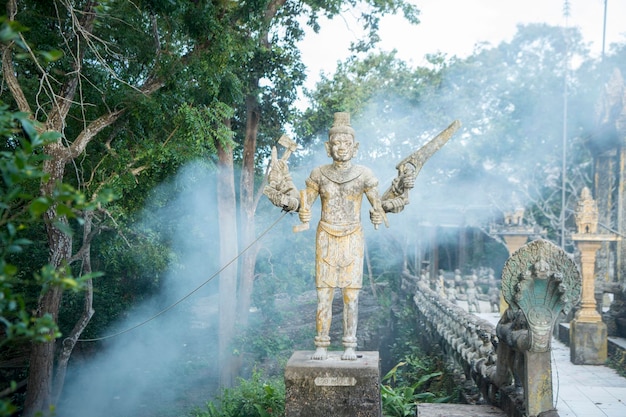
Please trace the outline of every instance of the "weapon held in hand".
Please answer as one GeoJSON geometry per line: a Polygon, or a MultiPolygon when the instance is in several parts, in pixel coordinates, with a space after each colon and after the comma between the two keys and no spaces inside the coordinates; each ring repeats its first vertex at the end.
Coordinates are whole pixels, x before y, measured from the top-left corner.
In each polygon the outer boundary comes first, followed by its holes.
{"type": "Polygon", "coordinates": [[[280,159],[285,161],[289,158],[290,154],[296,150],[297,150],[297,143],[290,138],[286,135],[283,135],[279,138],[278,143],[284,147],[285,147],[285,151],[280,159]]]}
{"type": "Polygon", "coordinates": [[[297,200],[297,190],[293,184],[289,175],[287,161],[292,152],[296,150],[297,146],[296,142],[284,134],[277,142],[286,148],[280,160],[277,156],[278,151],[275,145],[271,150],[271,159],[269,164],[267,177],[268,183],[264,188],[263,192],[270,200],[273,204],[287,211],[293,210],[292,205],[292,201],[297,200]]]}
{"type": "MultiPolygon", "coordinates": [[[[308,210],[308,205],[306,189],[302,189],[304,190],[300,190],[300,209],[304,210],[308,210]]],[[[301,232],[309,229],[309,222],[304,222],[300,224],[293,226],[292,230],[295,233],[301,232]]]]}
{"type": "Polygon", "coordinates": [[[437,151],[443,147],[452,136],[461,126],[460,121],[455,120],[446,128],[420,148],[399,162],[396,167],[398,174],[391,186],[385,192],[382,197],[382,202],[390,202],[396,199],[401,199],[404,201],[392,210],[386,211],[400,212],[408,202],[408,190],[413,186],[405,187],[402,183],[406,176],[412,184],[424,165],[437,151]],[[400,188],[400,193],[397,192],[400,188]]]}

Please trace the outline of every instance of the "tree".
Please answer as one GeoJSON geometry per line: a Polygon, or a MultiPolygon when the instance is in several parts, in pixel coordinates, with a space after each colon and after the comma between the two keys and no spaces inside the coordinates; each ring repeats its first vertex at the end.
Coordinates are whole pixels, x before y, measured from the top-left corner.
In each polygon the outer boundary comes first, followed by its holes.
{"type": "MultiPolygon", "coordinates": [[[[204,72],[218,73],[218,68],[204,64],[197,59],[198,51],[211,55],[211,48],[223,49],[222,43],[202,44],[189,37],[189,26],[184,19],[192,15],[194,5],[182,2],[183,7],[163,2],[88,1],[19,2],[12,0],[7,3],[7,25],[18,26],[17,21],[30,28],[2,46],[2,75],[8,90],[3,90],[2,99],[41,122],[38,128],[40,133],[56,131],[61,133],[54,141],[46,142],[43,151],[46,156],[39,193],[42,199],[52,199],[60,183],[71,183],[85,192],[86,201],[97,202],[111,201],[110,188],[122,196],[133,190],[142,178],[144,187],[157,183],[190,157],[209,153],[216,146],[209,139],[230,140],[223,130],[211,128],[201,139],[182,134],[175,136],[176,128],[162,136],[164,126],[171,130],[171,108],[178,110],[178,124],[183,132],[189,112],[173,83],[165,75],[187,64],[186,81],[204,67],[204,72]],[[171,89],[162,108],[149,97],[164,87],[171,89]]],[[[24,415],[31,415],[52,405],[62,386],[64,370],[74,345],[91,317],[91,291],[86,291],[84,313],[65,342],[55,369],[55,333],[51,328],[46,341],[32,345],[28,387],[24,415]],[[54,372],[59,376],[53,384],[54,372]]],[[[72,263],[80,261],[83,271],[90,271],[92,239],[102,227],[99,223],[113,218],[110,212],[101,211],[99,215],[87,214],[81,231],[68,217],[72,214],[60,204],[50,204],[43,213],[52,270],[65,271],[72,263]],[[80,233],[80,247],[73,253],[75,240],[72,232],[80,233]]],[[[36,306],[38,318],[48,317],[57,323],[63,290],[61,286],[45,286],[36,306]]],[[[224,118],[229,110],[217,102],[203,113],[205,126],[213,127],[211,117],[224,118]]]]}
{"type": "MultiPolygon", "coordinates": [[[[42,294],[53,288],[78,292],[88,287],[94,274],[87,270],[77,281],[68,268],[56,268],[49,264],[43,265],[31,276],[12,262],[15,256],[27,251],[33,243],[27,236],[29,230],[43,223],[42,215],[53,205],[67,217],[74,217],[75,210],[82,210],[89,214],[95,205],[85,204],[84,195],[66,184],[56,184],[50,196],[38,196],[36,183],[47,178],[43,166],[45,160],[42,156],[43,147],[56,141],[60,134],[53,132],[37,133],[36,125],[27,113],[10,113],[3,104],[0,108],[0,129],[3,150],[0,154],[0,172],[4,185],[0,188],[0,294],[0,322],[2,326],[2,336],[0,346],[6,349],[13,345],[30,341],[36,344],[49,343],[60,335],[56,321],[49,313],[32,317],[23,293],[17,289],[33,281],[42,287],[42,294]]],[[[0,399],[0,415],[5,416],[13,415],[17,408],[9,401],[0,399]]],[[[11,393],[19,384],[13,380],[10,387],[4,387],[3,397],[11,393]]],[[[11,25],[5,29],[11,31],[11,25]]]]}

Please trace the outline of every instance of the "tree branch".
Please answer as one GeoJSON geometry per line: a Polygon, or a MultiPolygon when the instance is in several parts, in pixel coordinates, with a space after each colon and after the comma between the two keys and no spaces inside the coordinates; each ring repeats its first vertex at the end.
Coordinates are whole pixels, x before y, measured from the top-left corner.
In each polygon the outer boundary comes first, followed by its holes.
{"type": "Polygon", "coordinates": [[[4,79],[21,112],[32,114],[31,108],[15,75],[11,54],[11,47],[9,45],[3,47],[2,62],[2,68],[4,79]]]}
{"type": "MultiPolygon", "coordinates": [[[[73,61],[73,68],[72,75],[62,87],[58,96],[59,100],[55,100],[55,103],[50,113],[47,124],[50,129],[61,131],[68,113],[73,103],[73,99],[76,93],[81,73],[84,56],[87,48],[81,47],[80,36],[77,36],[77,44],[76,42],[77,53],[73,61]]],[[[76,18],[74,9],[69,3],[65,5],[73,18],[75,31],[87,40],[93,31],[96,14],[94,8],[97,2],[93,1],[88,1],[85,5],[80,19],[76,18]]]]}
{"type": "MultiPolygon", "coordinates": [[[[78,136],[71,145],[67,157],[66,162],[77,157],[81,154],[92,139],[105,128],[112,124],[122,115],[125,110],[121,109],[106,114],[91,122],[78,136]]],[[[161,88],[164,85],[162,81],[154,78],[150,78],[146,82],[139,90],[142,94],[149,95],[161,88]]]]}
{"type": "MultiPolygon", "coordinates": [[[[12,95],[16,101],[17,104],[20,111],[32,114],[30,106],[19,83],[15,74],[11,52],[12,47],[15,43],[11,43],[3,46],[2,57],[2,66],[3,76],[12,95]]],[[[17,10],[17,5],[16,0],[9,0],[7,3],[7,14],[10,21],[14,21],[17,10]]]]}
{"type": "Polygon", "coordinates": [[[66,162],[77,157],[83,152],[90,141],[101,131],[115,122],[124,111],[125,110],[118,110],[104,115],[94,120],[82,131],[71,145],[67,154],[66,162]]]}

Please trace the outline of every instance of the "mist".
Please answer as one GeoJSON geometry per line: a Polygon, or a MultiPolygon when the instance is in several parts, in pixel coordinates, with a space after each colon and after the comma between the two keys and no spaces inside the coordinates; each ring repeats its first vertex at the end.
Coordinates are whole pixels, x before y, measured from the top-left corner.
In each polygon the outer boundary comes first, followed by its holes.
{"type": "Polygon", "coordinates": [[[127,332],[103,341],[98,354],[84,363],[71,361],[58,414],[67,417],[155,416],[157,410],[184,410],[188,403],[185,396],[192,395],[208,400],[215,392],[218,374],[217,349],[217,278],[206,283],[219,268],[217,261],[218,249],[214,179],[207,165],[196,163],[185,167],[171,182],[158,186],[154,193],[157,197],[145,207],[142,223],[136,225],[136,230],[142,233],[159,233],[171,243],[173,256],[170,260],[170,267],[164,280],[161,293],[129,312],[125,320],[119,322],[106,333],[113,335],[140,325],[127,332]],[[200,286],[198,290],[188,298],[144,324],[140,324],[167,309],[200,286]],[[162,204],[164,195],[172,197],[166,204],[162,204]]]}

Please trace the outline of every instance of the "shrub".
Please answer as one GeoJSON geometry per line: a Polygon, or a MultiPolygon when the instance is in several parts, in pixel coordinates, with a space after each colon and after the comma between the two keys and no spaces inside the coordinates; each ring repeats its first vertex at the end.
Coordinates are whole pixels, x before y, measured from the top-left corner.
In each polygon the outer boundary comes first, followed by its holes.
{"type": "Polygon", "coordinates": [[[191,413],[193,417],[259,417],[284,416],[285,387],[282,378],[278,378],[264,379],[259,371],[255,370],[250,380],[239,379],[239,385],[233,388],[224,389],[222,393],[213,401],[209,401],[206,405],[206,410],[197,410],[191,413]]]}

